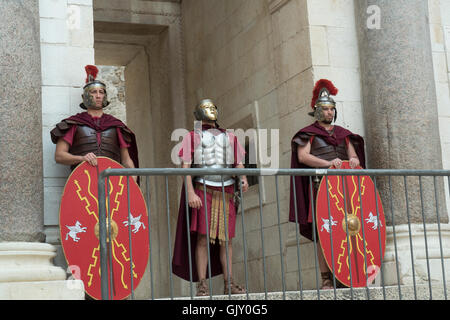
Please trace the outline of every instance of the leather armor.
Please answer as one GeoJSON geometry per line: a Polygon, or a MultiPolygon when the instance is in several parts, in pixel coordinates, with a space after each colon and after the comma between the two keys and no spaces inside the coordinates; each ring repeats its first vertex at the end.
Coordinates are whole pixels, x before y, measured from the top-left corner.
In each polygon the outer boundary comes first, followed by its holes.
{"type": "Polygon", "coordinates": [[[103,131],[100,133],[101,141],[100,146],[98,143],[96,130],[84,125],[77,125],[77,126],[72,145],[69,150],[70,153],[76,155],[84,155],[91,152],[98,156],[103,156],[108,157],[120,163],[121,159],[120,154],[120,150],[116,127],[113,127],[103,131]]]}
{"type": "Polygon", "coordinates": [[[293,140],[296,143],[301,146],[305,146],[312,138],[310,153],[311,154],[321,159],[325,160],[330,161],[336,158],[343,160],[348,160],[348,155],[346,149],[346,145],[345,140],[337,146],[329,145],[324,139],[317,135],[301,134],[293,140]]]}
{"type": "MultiPolygon", "coordinates": [[[[346,149],[346,144],[345,140],[341,142],[338,146],[334,146],[327,143],[322,137],[315,135],[301,134],[300,136],[294,139],[294,142],[301,146],[305,146],[312,138],[310,153],[311,154],[321,159],[329,161],[338,158],[342,160],[348,160],[348,155],[346,149]]],[[[320,180],[318,176],[313,177],[314,188],[317,189],[319,188],[320,180]]]]}
{"type": "Polygon", "coordinates": [[[319,136],[315,136],[312,142],[311,147],[310,153],[318,158],[330,161],[334,159],[338,158],[342,160],[348,160],[348,156],[347,154],[345,140],[337,146],[330,145],[326,143],[326,141],[319,136]]]}

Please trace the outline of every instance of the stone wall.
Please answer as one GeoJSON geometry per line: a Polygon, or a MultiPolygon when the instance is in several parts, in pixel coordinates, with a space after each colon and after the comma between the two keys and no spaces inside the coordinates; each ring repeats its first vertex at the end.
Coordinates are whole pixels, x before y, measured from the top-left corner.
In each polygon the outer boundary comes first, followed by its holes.
{"type": "Polygon", "coordinates": [[[449,89],[450,67],[450,0],[428,0],[430,16],[430,33],[431,37],[433,58],[437,100],[438,104],[439,124],[440,134],[442,146],[443,166],[446,170],[450,168],[450,132],[448,131],[450,127],[450,96],[449,89]]]}
{"type": "MultiPolygon", "coordinates": [[[[186,86],[187,114],[192,115],[193,108],[201,98],[213,98],[219,109],[219,124],[223,127],[236,129],[241,128],[245,130],[251,128],[278,129],[280,113],[277,88],[276,53],[281,54],[281,47],[276,51],[274,47],[274,28],[267,1],[254,0],[248,1],[182,1],[182,9],[185,39],[186,65],[186,86]]],[[[247,250],[252,289],[259,290],[263,287],[263,264],[260,259],[262,254],[262,237],[265,241],[266,271],[272,274],[281,274],[279,267],[279,256],[274,241],[270,241],[269,235],[276,231],[274,216],[268,217],[264,214],[262,225],[264,235],[261,237],[259,211],[251,208],[257,206],[258,184],[251,187],[246,197],[245,225],[246,225],[247,250]]],[[[238,282],[244,283],[244,254],[242,238],[237,235],[233,248],[234,271],[233,276],[238,282]]],[[[303,52],[299,46],[292,46],[283,52],[293,57],[295,52],[303,52]]],[[[222,279],[217,278],[214,287],[219,293],[222,288],[222,279]]],[[[273,201],[266,198],[264,202],[274,210],[273,201]]],[[[193,127],[193,116],[187,120],[188,129],[193,127]]],[[[239,221],[236,233],[241,234],[242,226],[239,221]]],[[[287,235],[287,223],[282,226],[287,235]]]]}
{"type": "MultiPolygon", "coordinates": [[[[80,108],[82,89],[86,76],[84,66],[88,64],[94,64],[93,33],[92,6],[92,0],[39,0],[41,55],[42,83],[42,130],[44,181],[44,225],[48,243],[55,244],[60,251],[59,232],[59,204],[65,183],[70,171],[68,167],[56,163],[54,159],[55,146],[50,139],[50,131],[61,120],[73,114],[84,111],[80,108]]],[[[65,260],[61,250],[54,261],[58,265],[65,265],[65,260]]]]}
{"type": "MultiPolygon", "coordinates": [[[[150,90],[146,101],[127,117],[138,136],[144,166],[171,166],[165,151],[153,155],[153,150],[170,150],[169,137],[171,131],[184,125],[187,130],[193,127],[192,111],[200,98],[212,98],[219,107],[219,122],[222,127],[247,129],[254,128],[268,129],[268,146],[259,145],[261,153],[279,152],[277,167],[286,168],[290,166],[290,140],[294,132],[314,121],[309,117],[311,94],[315,81],[325,77],[332,80],[339,90],[337,97],[338,124],[365,136],[362,108],[360,64],[356,31],[354,0],[182,0],[180,13],[168,4],[139,1],[39,0],[40,12],[42,71],[42,101],[44,184],[44,220],[47,242],[59,244],[58,217],[60,196],[70,169],[53,162],[54,148],[48,133],[59,120],[82,110],[78,107],[85,76],[84,65],[94,63],[94,54],[104,57],[110,41],[117,48],[124,47],[123,35],[108,34],[94,52],[93,5],[97,6],[96,21],[118,25],[112,29],[145,25],[150,35],[147,39],[138,31],[128,30],[125,38],[147,49],[132,57],[146,61],[150,90]],[[270,132],[278,132],[275,149],[271,148],[270,132]],[[150,125],[144,119],[151,116],[150,125]]],[[[280,258],[284,259],[287,289],[298,289],[298,272],[295,225],[288,222],[288,201],[289,179],[280,178],[281,258],[280,251],[276,191],[273,178],[261,177],[261,184],[252,186],[246,196],[246,211],[244,216],[250,288],[252,292],[264,291],[264,285],[270,290],[281,290],[280,258]],[[263,211],[260,216],[258,195],[262,194],[263,211]],[[273,275],[264,283],[263,272],[273,275]]],[[[450,0],[429,0],[430,27],[439,117],[439,124],[444,169],[450,168],[450,110],[449,86],[450,70],[450,0]]],[[[155,212],[159,233],[154,235],[161,258],[157,270],[160,292],[168,293],[166,218],[162,192],[155,212]]],[[[308,241],[300,239],[304,288],[315,287],[313,245],[308,241]]],[[[239,214],[234,245],[234,275],[238,282],[244,283],[244,244],[242,238],[242,218],[239,214]]],[[[172,190],[171,206],[176,210],[179,188],[177,184],[172,190]]],[[[189,292],[184,283],[174,285],[177,292],[189,292]]],[[[223,280],[215,279],[214,287],[220,293],[223,280]]],[[[259,167],[269,167],[275,163],[264,164],[259,160],[259,167]]],[[[174,227],[176,220],[175,214],[169,223],[174,227]]],[[[116,100],[120,109],[124,100],[116,100]]],[[[137,71],[144,64],[136,64],[137,71]]]]}
{"type": "Polygon", "coordinates": [[[125,66],[98,66],[99,70],[99,75],[98,79],[102,81],[106,84],[108,100],[110,103],[105,111],[109,114],[121,120],[122,122],[127,123],[126,119],[127,119],[126,115],[127,111],[126,108],[125,85],[125,66]]]}
{"type": "MultiPolygon", "coordinates": [[[[329,78],[341,90],[336,98],[339,112],[338,124],[364,135],[361,106],[358,46],[355,27],[353,1],[260,0],[230,1],[211,0],[203,1],[188,1],[181,2],[185,34],[186,60],[187,113],[189,115],[200,98],[212,98],[219,107],[219,122],[223,127],[246,130],[250,128],[268,129],[269,147],[259,146],[261,152],[270,156],[272,152],[279,152],[276,167],[290,168],[290,139],[297,130],[313,122],[313,118],[309,117],[311,96],[314,83],[321,78],[329,78]],[[272,151],[269,133],[277,130],[279,139],[272,151]]],[[[260,185],[252,186],[246,196],[245,228],[252,290],[263,290],[265,285],[271,290],[281,290],[280,250],[275,184],[273,180],[262,176],[260,185]],[[258,206],[259,190],[262,196],[263,206],[262,222],[258,206]],[[264,271],[272,275],[264,284],[262,275],[264,271]],[[265,262],[261,258],[264,243],[265,262]]],[[[280,212],[282,239],[282,251],[287,250],[287,282],[291,289],[296,288],[298,281],[295,242],[295,225],[288,222],[288,202],[289,180],[280,178],[280,212]]],[[[235,277],[242,282],[244,266],[243,245],[242,240],[238,235],[234,243],[235,277]]],[[[304,270],[314,270],[313,257],[309,248],[303,252],[304,270]]],[[[274,167],[274,163],[264,166],[259,157],[258,167],[274,167]]],[[[240,216],[236,233],[241,234],[242,227],[240,216]]]]}
{"type": "MultiPolygon", "coordinates": [[[[125,96],[127,125],[136,135],[139,152],[139,165],[143,168],[175,167],[171,160],[171,134],[174,130],[185,126],[183,52],[181,37],[181,24],[180,5],[175,1],[124,1],[94,0],[94,14],[95,60],[97,64],[106,65],[125,66],[125,96]]],[[[178,278],[171,282],[169,263],[172,252],[174,229],[176,224],[179,195],[182,180],[175,177],[169,178],[170,210],[169,219],[167,215],[164,177],[149,177],[150,200],[148,209],[151,216],[151,256],[148,268],[136,293],[138,299],[149,298],[151,293],[156,297],[166,297],[170,295],[172,287],[178,296],[186,285],[178,278]],[[155,292],[151,292],[150,281],[154,281],[155,292]],[[172,238],[167,237],[172,229],[172,238]]],[[[144,195],[148,181],[143,178],[141,185],[144,195]]]]}
{"type": "MultiPolygon", "coordinates": [[[[338,124],[364,136],[366,132],[363,118],[360,57],[355,17],[355,2],[351,0],[316,0],[194,1],[187,0],[182,2],[182,10],[185,34],[186,59],[187,115],[191,113],[197,101],[202,98],[213,98],[219,107],[220,124],[224,127],[241,127],[245,130],[249,127],[279,130],[279,166],[287,169],[290,165],[290,139],[297,130],[314,121],[307,114],[315,81],[324,78],[331,79],[339,90],[337,97],[338,124]]],[[[262,272],[280,275],[280,264],[275,186],[271,180],[263,177],[260,188],[263,199],[262,223],[259,214],[257,198],[259,190],[257,186],[251,187],[247,195],[245,220],[249,265],[252,271],[251,282],[256,290],[263,289],[262,272]],[[261,261],[262,241],[265,246],[266,261],[261,261]],[[261,223],[264,234],[261,238],[261,223]]],[[[445,56],[449,53],[443,43],[442,30],[446,30],[447,0],[441,1],[429,1],[435,76],[439,108],[440,130],[444,168],[448,167],[447,125],[448,119],[448,70],[445,56]]],[[[296,286],[298,268],[294,225],[287,222],[288,180],[280,179],[280,207],[283,239],[282,248],[285,252],[288,285],[296,286]]],[[[302,265],[306,286],[315,286],[313,246],[302,239],[302,265]]],[[[243,270],[243,244],[238,236],[234,243],[236,270],[243,270]]],[[[269,279],[267,285],[271,290],[281,288],[279,276],[269,279]]],[[[360,19],[370,19],[370,11],[360,19]]],[[[273,150],[268,147],[260,151],[269,153],[273,150]]]]}
{"type": "MultiPolygon", "coordinates": [[[[438,106],[439,125],[442,153],[442,163],[444,169],[450,169],[450,0],[428,0],[430,16],[430,30],[432,49],[437,102],[438,106]]],[[[447,203],[447,212],[450,213],[450,203],[448,185],[445,186],[447,203]]]]}

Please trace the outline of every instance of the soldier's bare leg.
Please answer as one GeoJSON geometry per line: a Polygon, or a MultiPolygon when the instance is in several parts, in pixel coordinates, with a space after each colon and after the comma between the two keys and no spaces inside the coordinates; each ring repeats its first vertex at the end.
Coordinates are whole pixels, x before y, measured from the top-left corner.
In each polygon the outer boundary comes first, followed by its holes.
{"type": "Polygon", "coordinates": [[[228,264],[227,261],[227,248],[226,244],[220,246],[220,256],[224,277],[224,294],[242,294],[246,293],[246,289],[240,285],[235,283],[232,276],[232,241],[231,238],[228,242],[228,264]]]}
{"type": "Polygon", "coordinates": [[[226,244],[224,244],[220,246],[220,259],[222,267],[224,277],[224,281],[228,281],[228,274],[231,278],[232,274],[232,241],[231,238],[228,242],[228,262],[227,264],[227,259],[226,244]]]}
{"type": "Polygon", "coordinates": [[[333,287],[333,281],[332,274],[327,264],[321,247],[320,242],[317,242],[317,251],[319,267],[321,273],[322,283],[321,289],[332,289],[333,287]]]}
{"type": "Polygon", "coordinates": [[[202,296],[209,295],[209,289],[206,280],[206,272],[208,260],[207,253],[207,240],[206,236],[198,233],[197,236],[197,241],[195,254],[197,269],[197,273],[199,278],[199,282],[197,286],[197,296],[202,296]]]}

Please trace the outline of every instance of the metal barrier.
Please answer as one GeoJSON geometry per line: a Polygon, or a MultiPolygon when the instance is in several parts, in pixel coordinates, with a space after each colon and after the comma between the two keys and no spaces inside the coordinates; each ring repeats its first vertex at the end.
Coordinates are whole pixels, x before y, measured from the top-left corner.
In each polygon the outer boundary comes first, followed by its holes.
{"type": "MultiPolygon", "coordinates": [[[[168,229],[170,298],[175,299],[171,266],[172,254],[172,236],[170,218],[168,176],[182,176],[186,185],[186,176],[199,176],[210,175],[257,176],[261,187],[261,177],[273,177],[275,185],[276,210],[278,225],[278,236],[274,234],[272,239],[278,238],[281,273],[282,290],[278,294],[279,299],[285,299],[292,294],[292,290],[287,290],[286,279],[286,257],[283,249],[280,208],[279,179],[285,175],[287,180],[299,176],[310,177],[310,195],[313,195],[312,177],[319,176],[328,181],[329,176],[354,176],[358,178],[359,199],[361,199],[361,186],[359,182],[362,175],[372,177],[376,189],[378,183],[382,185],[381,197],[388,213],[386,217],[392,229],[390,247],[393,257],[393,262],[398,284],[385,284],[385,273],[381,264],[381,283],[378,288],[382,293],[382,299],[388,299],[387,291],[395,290],[396,299],[410,299],[401,292],[409,288],[414,294],[414,299],[418,299],[417,289],[424,286],[416,283],[415,252],[411,227],[414,223],[423,227],[427,272],[424,279],[428,279],[428,298],[433,299],[432,287],[436,285],[430,266],[429,250],[427,240],[427,228],[432,222],[437,228],[437,236],[439,240],[439,253],[433,252],[440,260],[440,271],[433,270],[442,274],[437,282],[441,291],[439,297],[447,301],[447,282],[444,249],[449,247],[448,243],[444,245],[442,241],[441,224],[447,224],[448,220],[444,190],[447,186],[450,190],[450,170],[416,170],[372,169],[361,170],[293,169],[212,169],[143,168],[139,169],[108,169],[100,173],[98,182],[100,255],[102,299],[111,299],[111,290],[108,281],[107,238],[108,234],[107,223],[108,216],[106,203],[108,179],[112,176],[129,176],[138,176],[145,177],[146,194],[145,199],[149,203],[149,177],[165,176],[165,187],[166,209],[168,229]],[[408,229],[412,282],[408,287],[401,283],[399,266],[398,243],[396,232],[396,210],[405,212],[408,229]],[[417,220],[417,215],[411,219],[410,212],[413,201],[415,210],[421,212],[422,221],[417,220]],[[392,186],[394,177],[401,180],[395,182],[395,187],[392,186]],[[432,183],[422,181],[426,178],[432,179],[432,183]],[[414,179],[413,184],[407,178],[414,179]],[[424,193],[424,183],[427,187],[424,193]],[[420,203],[420,209],[415,208],[420,203]],[[405,206],[400,209],[395,206],[405,206]],[[430,216],[431,211],[435,216],[430,216]],[[446,187],[444,176],[447,181],[446,187]],[[432,185],[433,191],[429,190],[432,185]]],[[[343,298],[355,299],[354,290],[365,290],[365,299],[371,299],[372,289],[368,282],[364,288],[353,288],[352,283],[352,274],[350,270],[350,288],[336,290],[336,279],[333,275],[334,290],[320,290],[319,273],[316,241],[313,241],[314,249],[316,288],[305,290],[303,287],[300,238],[298,222],[296,220],[296,243],[298,274],[298,289],[292,298],[304,299],[307,293],[309,298],[320,299],[324,296],[328,299],[337,299],[341,290],[347,296],[343,298]]],[[[261,198],[261,188],[258,186],[261,242],[264,292],[259,295],[259,299],[268,299],[272,293],[268,290],[263,216],[263,204],[261,198]]],[[[246,243],[245,206],[245,196],[240,188],[241,203],[240,208],[243,244],[245,284],[247,289],[246,298],[250,299],[249,287],[248,256],[246,243]]],[[[155,298],[151,246],[151,212],[148,204],[148,222],[150,245],[150,278],[151,299],[155,298]]],[[[192,261],[189,261],[190,272],[190,299],[195,297],[192,279],[192,261]]],[[[312,218],[313,238],[317,239],[317,227],[312,218]]],[[[368,277],[366,250],[364,244],[365,273],[368,277]]],[[[131,298],[135,299],[131,273],[131,298]]],[[[132,253],[130,249],[130,265],[132,274],[132,253]]],[[[131,232],[129,228],[129,243],[131,243],[131,232]]],[[[333,243],[332,232],[330,232],[331,245],[333,243]]],[[[208,263],[209,268],[207,272],[211,274],[210,263],[208,263]]],[[[211,277],[209,277],[209,285],[211,288],[211,277]]],[[[187,230],[190,230],[188,218],[187,230]]],[[[233,298],[229,291],[228,298],[233,298]]],[[[328,208],[330,208],[328,191],[328,208]]],[[[208,245],[208,262],[210,258],[208,245]]],[[[379,214],[377,205],[377,220],[379,214]]],[[[209,298],[213,298],[212,291],[209,298]]],[[[189,247],[189,252],[194,249],[189,247]]]]}

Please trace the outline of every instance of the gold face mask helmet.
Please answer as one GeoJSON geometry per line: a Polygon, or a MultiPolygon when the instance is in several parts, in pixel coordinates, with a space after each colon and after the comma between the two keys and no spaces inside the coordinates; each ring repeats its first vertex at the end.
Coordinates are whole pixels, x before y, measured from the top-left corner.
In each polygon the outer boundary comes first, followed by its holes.
{"type": "Polygon", "coordinates": [[[209,99],[203,99],[196,107],[194,113],[195,118],[199,121],[203,120],[208,121],[217,121],[218,116],[218,112],[217,108],[213,102],[209,99]]]}
{"type": "Polygon", "coordinates": [[[86,65],[85,68],[87,76],[86,83],[83,88],[83,92],[82,97],[83,101],[80,105],[81,108],[87,110],[89,106],[95,108],[96,105],[92,96],[89,91],[96,88],[103,89],[105,94],[102,103],[102,108],[108,107],[109,103],[107,99],[106,85],[102,82],[96,79],[98,72],[98,67],[91,65],[86,65]]]}
{"type": "Polygon", "coordinates": [[[324,116],[322,111],[322,107],[330,107],[334,109],[334,122],[337,118],[337,110],[335,109],[336,103],[330,95],[335,95],[338,93],[338,89],[334,86],[332,82],[326,79],[322,79],[317,81],[314,88],[313,93],[313,97],[311,102],[311,106],[314,111],[307,113],[311,116],[315,117],[318,121],[323,121],[324,116]]]}

